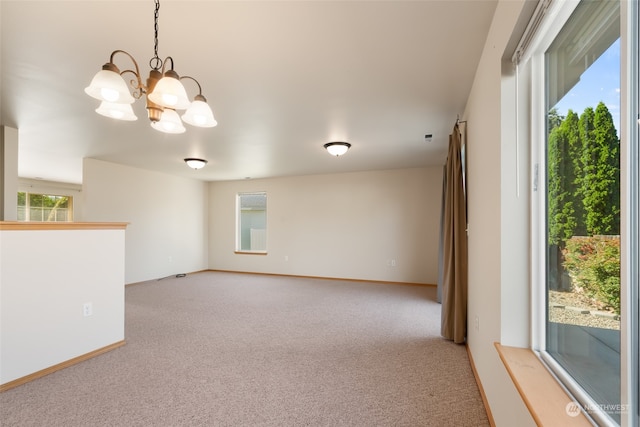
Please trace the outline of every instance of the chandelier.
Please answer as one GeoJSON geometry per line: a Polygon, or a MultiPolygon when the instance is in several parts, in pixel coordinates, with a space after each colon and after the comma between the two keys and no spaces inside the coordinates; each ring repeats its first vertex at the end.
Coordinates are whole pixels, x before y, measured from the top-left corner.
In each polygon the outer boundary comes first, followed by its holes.
{"type": "Polygon", "coordinates": [[[145,84],[143,83],[138,64],[131,54],[122,50],[116,50],[111,54],[110,59],[94,77],[85,91],[88,95],[102,101],[96,112],[104,116],[120,120],[138,120],[130,104],[146,95],[146,109],[153,128],[166,133],[182,133],[186,131],[181,121],[196,127],[213,127],[217,125],[212,111],[203,95],[199,82],[191,76],[179,76],[174,70],[173,57],[167,57],[163,62],[158,55],[158,32],[159,0],[155,0],[154,25],[154,55],[149,62],[151,70],[145,84]],[[122,71],[114,64],[115,54],[123,54],[130,58],[135,68],[122,71]],[[191,103],[181,80],[192,80],[198,86],[198,93],[191,103]],[[127,72],[136,76],[128,82],[134,92],[131,93],[123,77],[127,72]],[[176,110],[186,110],[180,118],[176,110]],[[169,63],[171,69],[164,70],[169,63]]]}

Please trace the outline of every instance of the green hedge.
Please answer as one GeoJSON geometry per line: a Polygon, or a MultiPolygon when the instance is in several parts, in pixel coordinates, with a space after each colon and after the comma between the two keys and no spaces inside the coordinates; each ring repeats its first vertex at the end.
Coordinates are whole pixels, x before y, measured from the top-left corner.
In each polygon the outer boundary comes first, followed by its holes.
{"type": "Polygon", "coordinates": [[[619,236],[603,236],[581,237],[574,236],[568,240],[563,251],[564,261],[564,267],[572,277],[573,285],[582,288],[587,295],[615,310],[616,314],[620,314],[620,241],[619,236]]]}

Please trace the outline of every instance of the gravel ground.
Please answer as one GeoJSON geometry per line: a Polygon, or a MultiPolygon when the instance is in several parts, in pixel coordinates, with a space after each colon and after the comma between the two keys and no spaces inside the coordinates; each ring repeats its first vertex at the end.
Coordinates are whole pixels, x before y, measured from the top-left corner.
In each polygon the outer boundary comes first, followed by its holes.
{"type": "Polygon", "coordinates": [[[599,307],[592,301],[584,295],[571,292],[567,292],[549,291],[550,308],[549,313],[550,321],[554,322],[609,329],[620,330],[620,322],[619,317],[614,312],[603,307],[599,307]]]}

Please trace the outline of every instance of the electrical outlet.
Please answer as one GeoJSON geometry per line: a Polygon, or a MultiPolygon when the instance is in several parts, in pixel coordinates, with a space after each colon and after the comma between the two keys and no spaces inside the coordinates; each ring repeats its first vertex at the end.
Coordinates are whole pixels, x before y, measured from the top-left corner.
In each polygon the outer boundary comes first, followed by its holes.
{"type": "Polygon", "coordinates": [[[479,331],[479,317],[477,316],[475,316],[474,323],[474,329],[477,331],[479,331]]]}
{"type": "Polygon", "coordinates": [[[397,264],[395,259],[392,259],[391,261],[391,265],[392,267],[396,267],[397,264]]]}
{"type": "Polygon", "coordinates": [[[288,255],[285,255],[284,257],[284,261],[287,262],[289,261],[289,259],[288,255]]]}
{"type": "Polygon", "coordinates": [[[168,262],[171,263],[172,263],[172,256],[168,256],[168,262]]]}
{"type": "Polygon", "coordinates": [[[83,314],[85,317],[93,315],[92,314],[92,303],[90,302],[83,304],[83,314]]]}

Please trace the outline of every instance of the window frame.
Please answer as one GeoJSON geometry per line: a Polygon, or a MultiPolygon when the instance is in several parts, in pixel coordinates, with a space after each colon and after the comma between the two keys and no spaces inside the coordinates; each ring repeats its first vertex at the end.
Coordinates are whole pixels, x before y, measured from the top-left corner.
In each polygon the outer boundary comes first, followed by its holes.
{"type": "Polygon", "coordinates": [[[546,162],[546,142],[547,116],[545,105],[545,71],[544,54],[578,5],[579,1],[552,2],[542,24],[534,36],[527,54],[519,63],[531,62],[530,80],[531,84],[530,102],[531,108],[531,116],[525,119],[530,119],[532,188],[531,197],[531,218],[530,237],[532,244],[531,262],[532,318],[532,349],[542,355],[546,350],[546,238],[545,233],[547,209],[546,202],[545,180],[546,162]]]}
{"type": "Polygon", "coordinates": [[[621,174],[627,179],[621,179],[621,209],[621,216],[621,237],[630,236],[621,242],[621,295],[628,295],[627,301],[621,299],[621,314],[625,325],[621,331],[621,361],[623,368],[628,367],[626,375],[623,370],[621,397],[623,402],[629,402],[635,406],[635,412],[628,415],[627,422],[633,426],[640,426],[640,291],[640,241],[638,237],[640,232],[640,195],[638,191],[640,187],[640,115],[640,5],[636,2],[622,2],[621,9],[622,18],[621,33],[627,36],[621,46],[623,59],[636,57],[622,65],[621,93],[629,94],[628,100],[621,100],[621,139],[625,137],[628,143],[621,146],[621,174]]]}
{"type": "Polygon", "coordinates": [[[235,249],[235,254],[263,255],[267,255],[267,235],[265,235],[265,250],[260,250],[242,249],[242,217],[241,202],[242,196],[250,196],[263,195],[265,198],[264,220],[265,228],[265,234],[267,233],[267,226],[268,222],[267,211],[267,191],[249,191],[247,192],[238,192],[236,195],[236,204],[235,208],[236,212],[236,227],[235,232],[236,236],[235,249]]]}
{"type": "MultiPolygon", "coordinates": [[[[49,193],[42,192],[18,191],[16,198],[21,193],[25,193],[25,219],[18,221],[25,222],[74,222],[74,196],[69,194],[53,193],[49,192],[49,193]],[[30,200],[32,195],[35,195],[45,197],[58,197],[60,198],[67,197],[68,207],[63,209],[67,209],[67,219],[63,221],[53,220],[54,221],[34,220],[31,219],[31,209],[30,200]]],[[[17,204],[17,209],[19,209],[22,205],[17,204]]]]}
{"type": "MultiPolygon", "coordinates": [[[[529,99],[530,112],[519,114],[517,120],[528,124],[530,139],[530,169],[531,173],[530,212],[531,266],[530,270],[531,296],[531,348],[575,398],[591,410],[589,415],[600,425],[617,425],[547,351],[546,304],[546,190],[546,135],[547,127],[546,96],[545,53],[579,4],[579,0],[552,1],[518,64],[526,64],[529,60],[529,92],[523,95],[529,99]]],[[[638,259],[624,259],[631,254],[637,258],[639,254],[638,240],[628,236],[638,236],[640,205],[637,192],[633,194],[632,188],[639,188],[640,182],[638,170],[640,166],[640,154],[637,147],[640,122],[635,125],[625,124],[624,117],[639,117],[638,97],[640,93],[638,79],[638,63],[626,64],[630,54],[638,55],[638,28],[639,6],[630,1],[629,10],[621,4],[621,23],[627,22],[627,26],[621,25],[621,87],[625,85],[626,69],[630,74],[626,80],[630,88],[621,91],[621,127],[620,132],[621,145],[632,151],[626,154],[621,147],[621,209],[628,212],[621,215],[621,238],[626,237],[624,251],[627,255],[621,254],[621,301],[622,317],[627,320],[621,323],[621,404],[626,405],[627,413],[621,414],[621,426],[640,426],[640,408],[638,338],[640,319],[638,313],[638,286],[639,276],[638,259]],[[625,39],[630,44],[625,51],[625,39]],[[635,281],[635,286],[630,286],[630,279],[635,281]],[[624,381],[630,378],[629,385],[624,381]]]]}

